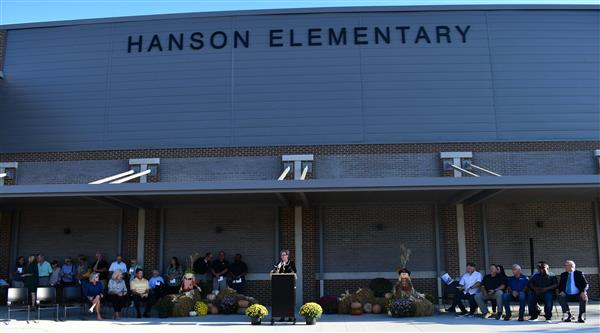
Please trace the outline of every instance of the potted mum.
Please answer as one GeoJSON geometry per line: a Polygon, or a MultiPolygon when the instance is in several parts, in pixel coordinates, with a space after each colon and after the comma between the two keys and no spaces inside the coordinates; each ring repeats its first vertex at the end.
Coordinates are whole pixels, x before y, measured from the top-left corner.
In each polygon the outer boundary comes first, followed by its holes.
{"type": "Polygon", "coordinates": [[[318,303],[310,302],[309,303],[305,303],[300,309],[300,315],[304,317],[307,325],[313,325],[316,323],[316,319],[321,317],[321,316],[323,312],[322,308],[318,303]]]}
{"type": "Polygon", "coordinates": [[[268,311],[266,307],[262,305],[258,304],[253,304],[247,308],[245,312],[246,316],[250,317],[251,319],[251,324],[254,325],[260,325],[261,323],[262,318],[266,317],[268,315],[268,311]]]}

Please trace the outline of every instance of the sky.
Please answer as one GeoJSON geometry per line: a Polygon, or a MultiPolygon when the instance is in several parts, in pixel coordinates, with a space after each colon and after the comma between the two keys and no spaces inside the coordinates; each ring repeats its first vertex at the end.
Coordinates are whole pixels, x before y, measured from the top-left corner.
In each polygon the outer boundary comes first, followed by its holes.
{"type": "Polygon", "coordinates": [[[66,20],[107,17],[128,16],[156,14],[234,10],[279,8],[335,7],[340,6],[370,6],[379,5],[383,6],[398,5],[446,5],[469,4],[592,4],[596,5],[600,4],[600,0],[499,0],[493,1],[459,0],[330,0],[235,0],[0,0],[0,25],[20,23],[66,20]]]}

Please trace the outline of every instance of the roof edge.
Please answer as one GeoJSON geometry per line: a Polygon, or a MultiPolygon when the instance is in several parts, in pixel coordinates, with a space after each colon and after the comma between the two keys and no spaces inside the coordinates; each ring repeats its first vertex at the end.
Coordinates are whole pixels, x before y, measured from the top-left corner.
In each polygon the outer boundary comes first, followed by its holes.
{"type": "Polygon", "coordinates": [[[298,8],[243,10],[183,13],[159,14],[115,17],[83,19],[40,22],[0,25],[0,30],[12,30],[53,27],[81,25],[117,23],[156,20],[182,19],[191,18],[243,16],[282,15],[309,14],[342,13],[379,12],[413,12],[436,11],[489,11],[514,10],[600,10],[600,5],[572,5],[568,4],[560,5],[514,5],[507,4],[505,5],[432,5],[410,6],[361,6],[339,7],[320,7],[298,8]]]}

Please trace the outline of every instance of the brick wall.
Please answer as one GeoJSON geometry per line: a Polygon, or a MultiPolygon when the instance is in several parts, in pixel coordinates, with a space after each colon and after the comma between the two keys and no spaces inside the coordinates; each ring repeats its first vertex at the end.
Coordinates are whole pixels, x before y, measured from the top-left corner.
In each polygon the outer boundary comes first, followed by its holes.
{"type": "MultiPolygon", "coordinates": [[[[352,279],[350,280],[326,280],[324,285],[325,295],[332,295],[339,296],[347,290],[354,293],[359,288],[367,288],[371,280],[369,279],[352,279]]],[[[427,293],[433,296],[437,295],[437,280],[433,278],[429,279],[421,278],[416,279],[412,279],[413,286],[418,292],[427,293]]],[[[394,284],[398,281],[396,280],[389,280],[394,284]]]]}
{"type": "Polygon", "coordinates": [[[458,245],[456,219],[456,207],[453,205],[439,206],[440,214],[440,226],[441,232],[442,254],[445,269],[451,276],[455,277],[459,275],[464,268],[459,268],[458,245]]]}
{"type": "MultiPolygon", "coordinates": [[[[574,260],[579,268],[598,266],[597,242],[591,202],[572,201],[565,202],[498,203],[487,205],[487,220],[488,240],[490,255],[490,262],[502,264],[508,269],[514,262],[519,264],[524,268],[526,275],[530,273],[529,238],[534,238],[534,248],[535,262],[545,259],[553,269],[561,271],[564,260],[569,259],[574,260]]],[[[591,292],[594,297],[600,296],[597,274],[587,274],[592,278],[591,292]]]]}
{"type": "Polygon", "coordinates": [[[150,274],[151,270],[157,269],[163,273],[163,268],[159,267],[160,253],[160,221],[161,209],[145,209],[145,215],[144,254],[144,261],[143,265],[146,274],[150,274]]]}
{"type": "Polygon", "coordinates": [[[8,211],[0,211],[0,278],[4,279],[8,279],[10,274],[11,262],[10,254],[11,250],[12,221],[12,212],[8,211]]]}
{"type": "Polygon", "coordinates": [[[482,227],[482,214],[480,205],[464,205],[465,240],[466,246],[466,261],[475,263],[480,271],[485,271],[486,269],[484,261],[484,253],[482,227]]]}
{"type": "MultiPolygon", "coordinates": [[[[294,225],[294,207],[286,207],[284,208],[280,208],[279,213],[279,246],[280,250],[287,249],[290,251],[290,258],[295,258],[295,243],[294,236],[295,238],[294,225]]],[[[279,254],[276,260],[277,262],[279,259],[279,254]]]]}
{"type": "Polygon", "coordinates": [[[302,213],[303,220],[302,223],[302,234],[303,239],[302,243],[303,261],[303,292],[304,302],[313,301],[318,300],[319,294],[319,287],[318,280],[315,279],[315,275],[318,271],[319,267],[318,236],[318,211],[313,208],[303,208],[302,213]]]}
{"type": "MultiPolygon", "coordinates": [[[[275,255],[275,233],[276,213],[274,207],[250,207],[246,206],[224,207],[206,207],[175,206],[166,208],[165,218],[164,253],[165,266],[172,256],[176,256],[185,265],[187,256],[196,252],[202,255],[209,251],[213,253],[216,260],[217,252],[221,250],[225,250],[227,259],[231,262],[235,253],[240,253],[247,264],[250,273],[268,273],[272,268],[275,255]]],[[[148,258],[149,252],[144,256],[148,258]]]]}
{"type": "Polygon", "coordinates": [[[324,272],[391,272],[400,268],[400,247],[402,243],[413,252],[407,265],[410,270],[430,271],[435,270],[435,241],[433,204],[411,204],[380,205],[328,206],[323,208],[324,250],[324,272]]]}
{"type": "Polygon", "coordinates": [[[19,226],[18,255],[28,255],[32,253],[44,253],[47,260],[57,259],[61,263],[67,255],[74,258],[80,254],[84,254],[91,260],[97,251],[103,253],[107,261],[112,261],[118,250],[118,227],[122,215],[120,209],[106,208],[42,208],[38,209],[24,209],[21,213],[21,221],[19,226]],[[67,227],[70,233],[64,232],[67,227]]]}
{"type": "Polygon", "coordinates": [[[122,210],[123,217],[122,230],[123,231],[122,238],[122,255],[129,264],[129,259],[133,258],[137,259],[137,240],[138,218],[138,209],[127,208],[122,210]]]}
{"type": "Polygon", "coordinates": [[[324,145],[237,147],[196,148],[149,149],[131,150],[74,151],[49,152],[0,153],[0,161],[32,162],[53,161],[96,160],[110,160],[153,157],[164,158],[169,158],[247,156],[279,156],[285,154],[307,154],[332,155],[363,154],[391,154],[414,153],[437,153],[445,151],[499,152],[529,152],[552,151],[556,152],[571,151],[590,151],[590,158],[593,158],[592,151],[599,148],[600,140],[594,141],[561,141],[466,143],[407,144],[367,144],[345,145],[324,145]]]}

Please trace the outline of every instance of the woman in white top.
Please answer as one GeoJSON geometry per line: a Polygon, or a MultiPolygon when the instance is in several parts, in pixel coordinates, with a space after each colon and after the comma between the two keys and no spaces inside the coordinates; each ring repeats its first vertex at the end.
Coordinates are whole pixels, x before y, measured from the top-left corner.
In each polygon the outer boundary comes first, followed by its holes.
{"type": "Polygon", "coordinates": [[[128,294],[126,285],[123,279],[123,273],[119,270],[113,271],[112,277],[108,284],[108,291],[109,299],[113,305],[114,313],[113,317],[116,321],[120,319],[120,315],[121,309],[125,306],[128,301],[128,294]]]}

